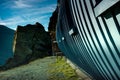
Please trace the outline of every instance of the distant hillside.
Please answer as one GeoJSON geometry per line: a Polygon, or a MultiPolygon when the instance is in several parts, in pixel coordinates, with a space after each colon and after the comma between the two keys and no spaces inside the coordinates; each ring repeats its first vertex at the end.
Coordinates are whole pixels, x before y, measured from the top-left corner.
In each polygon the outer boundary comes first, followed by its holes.
{"type": "Polygon", "coordinates": [[[14,33],[15,31],[6,27],[7,26],[0,25],[0,65],[4,64],[7,59],[13,55],[12,48],[13,43],[13,39],[14,33]]]}

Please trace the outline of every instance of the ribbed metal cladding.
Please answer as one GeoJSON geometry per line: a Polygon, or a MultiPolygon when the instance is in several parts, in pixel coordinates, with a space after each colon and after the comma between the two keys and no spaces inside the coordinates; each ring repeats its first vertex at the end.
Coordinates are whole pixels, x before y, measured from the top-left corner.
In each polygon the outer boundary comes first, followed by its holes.
{"type": "Polygon", "coordinates": [[[98,80],[120,80],[120,2],[119,0],[115,0],[111,2],[110,3],[108,6],[106,5],[105,9],[101,10],[101,12],[97,9],[103,6],[100,5],[104,4],[108,1],[110,0],[60,0],[59,14],[56,31],[56,34],[58,45],[68,59],[69,58],[74,63],[89,74],[91,76],[95,79],[98,80]]]}

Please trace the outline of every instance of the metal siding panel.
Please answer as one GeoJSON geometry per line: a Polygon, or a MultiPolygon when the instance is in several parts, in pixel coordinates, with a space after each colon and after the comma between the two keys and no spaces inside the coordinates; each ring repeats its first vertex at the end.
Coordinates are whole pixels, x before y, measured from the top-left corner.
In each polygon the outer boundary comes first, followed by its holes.
{"type": "MultiPolygon", "coordinates": [[[[79,18],[78,16],[77,18],[79,18]]],[[[83,34],[84,34],[84,33],[83,32],[83,34]]]]}
{"type": "Polygon", "coordinates": [[[117,15],[116,16],[117,20],[119,24],[120,27],[120,14],[119,14],[117,15]]]}
{"type": "Polygon", "coordinates": [[[106,30],[103,22],[101,18],[102,17],[98,17],[98,19],[101,25],[103,31],[108,42],[111,49],[114,54],[115,58],[116,59],[118,64],[120,65],[120,61],[119,63],[120,58],[119,58],[117,53],[111,41],[110,40],[109,36],[106,30]]]}
{"type": "MultiPolygon", "coordinates": [[[[104,50],[109,61],[111,65],[111,67],[108,63],[107,61],[106,63],[111,73],[114,77],[116,79],[117,79],[116,74],[115,76],[115,72],[114,74],[112,69],[118,69],[114,71],[118,72],[117,71],[119,70],[116,65],[110,53],[110,51],[109,51],[107,46],[105,42],[104,41],[106,40],[104,40],[99,28],[98,29],[98,25],[95,19],[94,15],[92,11],[92,8],[90,6],[90,2],[88,0],[86,1],[88,8],[89,12],[92,22],[93,24],[94,22],[94,28],[96,32],[97,36],[100,36],[98,37],[101,44],[104,50]]],[[[103,58],[105,62],[106,60],[104,59],[104,55],[103,58]]]]}
{"type": "MultiPolygon", "coordinates": [[[[84,3],[82,1],[82,5],[84,10],[84,14],[87,15],[85,17],[87,21],[87,25],[88,23],[89,25],[89,29],[93,38],[93,40],[91,41],[91,44],[95,44],[93,43],[92,42],[92,41],[95,41],[95,43],[97,46],[99,50],[100,52],[101,50],[101,54],[99,55],[97,54],[99,54],[96,50],[96,48],[94,48],[94,45],[92,46],[95,52],[94,56],[95,54],[97,59],[98,57],[99,64],[103,64],[99,66],[102,66],[107,73],[107,74],[111,75],[110,74],[105,66],[101,60],[100,55],[102,55],[102,53],[101,49],[100,49],[95,36],[91,27],[90,26],[91,26],[88,18],[87,17],[88,14],[85,13],[87,13],[85,9],[84,9],[84,3]]],[[[88,36],[90,36],[89,33],[88,36]]],[[[85,32],[87,32],[86,30],[85,32]]],[[[110,75],[109,77],[111,77],[110,75]]],[[[89,5],[89,7],[90,7],[90,6],[89,5]]]]}
{"type": "MultiPolygon", "coordinates": [[[[90,74],[95,74],[94,69],[95,71],[94,67],[95,68],[92,64],[93,64],[89,55],[87,55],[86,49],[84,47],[83,42],[79,39],[77,38],[81,38],[80,37],[76,37],[77,39],[75,39],[76,44],[77,48],[78,48],[77,53],[82,54],[83,57],[87,63],[88,64],[84,63],[87,67],[86,71],[87,69],[87,73],[88,71],[92,73],[90,74]],[[88,68],[88,66],[89,66],[89,67],[88,68]]],[[[79,58],[82,56],[78,55],[79,58]]]]}
{"type": "MultiPolygon", "coordinates": [[[[67,10],[66,10],[65,0],[62,0],[61,0],[61,4],[59,18],[63,19],[61,20],[59,20],[57,25],[63,24],[61,25],[63,26],[57,26],[57,41],[61,40],[62,41],[58,43],[61,49],[69,59],[70,59],[76,64],[80,67],[82,68],[96,79],[99,80],[103,79],[108,80],[119,80],[120,78],[120,55],[120,42],[119,44],[120,36],[118,26],[118,25],[120,25],[119,19],[120,21],[120,16],[118,13],[112,14],[113,13],[104,14],[101,16],[97,18],[96,18],[94,14],[93,7],[90,2],[90,0],[66,0],[66,1],[71,1],[67,4],[69,4],[69,7],[72,12],[70,14],[72,13],[74,15],[67,17],[68,12],[66,15],[67,10]],[[71,28],[72,27],[77,27],[79,34],[73,36],[68,34],[68,33],[71,28]],[[73,19],[72,20],[74,23],[74,24],[69,22],[72,21],[67,19],[73,19]],[[63,37],[66,39],[62,40],[62,38],[63,37]],[[108,16],[112,16],[113,17],[108,17],[108,16]],[[89,68],[87,67],[88,65],[89,67],[89,68]],[[61,21],[62,23],[59,22],[61,21]],[[61,29],[62,27],[62,31],[61,29]]],[[[95,6],[95,0],[92,0],[95,6]]],[[[114,2],[118,0],[113,1],[114,2]]],[[[107,1],[109,0],[105,0],[107,1]]]]}
{"type": "MultiPolygon", "coordinates": [[[[83,34],[85,34],[85,32],[88,32],[88,31],[83,32],[83,34]]],[[[84,24],[84,19],[82,23],[84,24]]],[[[83,15],[82,15],[81,18],[83,15]]],[[[89,33],[88,34],[89,35],[89,33]]],[[[84,25],[85,26],[85,25],[84,25]]],[[[81,26],[82,27],[82,26],[81,26]]],[[[88,36],[89,37],[89,36],[88,36]]],[[[90,38],[89,39],[90,39],[90,38]]],[[[87,41],[87,40],[86,40],[87,41]]],[[[92,49],[92,48],[91,49],[92,49]]],[[[97,61],[97,60],[96,61],[97,61]]]]}
{"type": "MultiPolygon", "coordinates": [[[[72,3],[73,3],[72,1],[71,3],[72,9],[73,7],[72,3]]],[[[74,11],[73,14],[74,15],[75,15],[74,11]]],[[[73,8],[73,10],[74,10],[74,9],[73,8]]],[[[76,23],[76,20],[75,21],[76,23]]],[[[79,31],[79,28],[78,29],[79,31]]],[[[84,40],[83,39],[83,41],[84,41],[84,40]]],[[[86,49],[86,48],[85,47],[85,49],[86,49]]],[[[93,61],[94,61],[94,60],[93,59],[93,61]]]]}
{"type": "MultiPolygon", "coordinates": [[[[115,45],[116,45],[118,50],[119,50],[119,54],[120,52],[120,42],[119,44],[120,39],[120,35],[116,27],[116,25],[112,17],[108,18],[109,19],[105,18],[105,15],[104,18],[105,20],[111,35],[114,41],[115,45]]],[[[108,15],[109,15],[109,14],[108,13],[108,15]]]]}
{"type": "Polygon", "coordinates": [[[97,5],[96,4],[96,1],[94,0],[92,0],[93,6],[97,5]]]}
{"type": "MultiPolygon", "coordinates": [[[[117,53],[110,40],[108,37],[108,35],[109,34],[105,33],[107,38],[108,43],[109,42],[111,50],[113,50],[110,52],[113,52],[112,56],[108,56],[110,60],[111,58],[111,57],[115,59],[113,60],[117,61],[113,63],[111,60],[110,62],[112,65],[114,69],[117,74],[116,75],[120,76],[119,74],[120,72],[119,68],[120,68],[119,66],[120,64],[119,60],[120,62],[120,58],[119,58],[117,53]],[[117,65],[117,66],[116,67],[116,65],[117,65]]],[[[99,18],[99,19],[104,30],[104,32],[106,32],[101,18],[99,18]]]]}
{"type": "MultiPolygon", "coordinates": [[[[78,30],[80,30],[79,28],[78,30]]],[[[77,22],[77,21],[74,21],[77,22]]],[[[71,4],[73,6],[72,4],[71,4]]],[[[75,15],[75,13],[74,14],[75,15]]],[[[72,3],[72,2],[71,2],[72,3]]],[[[75,17],[74,17],[75,18],[75,17]]]]}
{"type": "MultiPolygon", "coordinates": [[[[85,34],[83,30],[83,36],[85,34]]],[[[86,43],[88,40],[86,39],[86,43]]],[[[83,22],[85,22],[83,21],[83,22]]],[[[82,25],[81,26],[82,27],[82,25]]],[[[93,61],[94,62],[94,60],[93,61]]],[[[79,9],[80,10],[80,9],[79,9]]],[[[81,12],[81,11],[80,12],[81,12]]],[[[81,16],[82,17],[82,16],[81,16]]],[[[82,19],[83,19],[83,18],[82,19]]],[[[86,38],[86,37],[85,37],[86,38]]],[[[83,40],[84,41],[84,40],[83,40]]],[[[91,54],[90,55],[91,55],[91,54]]],[[[97,61],[97,60],[96,61],[97,61]]],[[[98,68],[99,69],[99,68],[98,68]]]]}

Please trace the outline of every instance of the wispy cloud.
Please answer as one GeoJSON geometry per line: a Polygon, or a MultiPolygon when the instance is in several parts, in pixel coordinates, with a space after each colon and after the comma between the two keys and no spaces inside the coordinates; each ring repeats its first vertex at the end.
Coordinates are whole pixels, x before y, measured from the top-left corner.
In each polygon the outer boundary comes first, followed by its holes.
{"type": "Polygon", "coordinates": [[[0,25],[5,25],[7,24],[3,21],[2,20],[0,17],[0,25]]]}
{"type": "MultiPolygon", "coordinates": [[[[48,15],[45,15],[40,17],[35,17],[31,19],[28,18],[28,19],[23,18],[23,16],[18,16],[9,18],[5,20],[0,19],[0,24],[3,25],[8,26],[10,28],[15,30],[17,26],[18,25],[22,25],[23,26],[27,24],[33,24],[37,22],[43,22],[41,21],[46,22],[46,20],[48,17],[48,15]]],[[[43,25],[45,24],[43,23],[42,23],[43,25]]]]}
{"type": "Polygon", "coordinates": [[[11,26],[9,27],[13,29],[12,25],[13,26],[14,24],[14,28],[17,24],[24,22],[24,20],[20,17],[19,16],[15,17],[9,18],[5,20],[0,20],[0,24],[7,26],[11,26]]]}
{"type": "Polygon", "coordinates": [[[28,8],[33,6],[31,5],[26,3],[26,1],[20,0],[16,1],[14,1],[14,6],[13,4],[12,8],[28,8]]]}
{"type": "Polygon", "coordinates": [[[3,1],[0,5],[1,6],[4,8],[12,8],[10,9],[19,8],[17,9],[22,8],[28,8],[32,7],[38,3],[41,3],[47,0],[5,0],[7,1],[3,1]]]}
{"type": "Polygon", "coordinates": [[[6,25],[6,23],[0,21],[0,25],[6,25]]]}
{"type": "Polygon", "coordinates": [[[9,0],[7,1],[1,5],[0,6],[0,7],[4,8],[2,9],[7,11],[5,12],[4,11],[2,15],[3,19],[0,19],[0,24],[8,26],[9,28],[16,29],[14,28],[18,26],[16,25],[23,25],[30,24],[34,24],[35,22],[39,22],[44,25],[47,30],[47,25],[49,21],[49,17],[50,17],[52,12],[55,10],[56,5],[55,1],[54,3],[50,2],[47,1],[54,1],[52,0],[9,0]],[[4,18],[4,14],[5,13],[8,17],[5,16],[4,18]],[[9,16],[7,15],[11,15],[9,16]]]}
{"type": "Polygon", "coordinates": [[[46,0],[15,0],[13,1],[14,5],[11,5],[11,8],[27,8],[34,7],[34,5],[38,4],[39,2],[39,4],[45,1],[48,1],[46,0]]]}
{"type": "Polygon", "coordinates": [[[24,10],[17,12],[19,11],[14,12],[14,14],[18,14],[22,15],[26,17],[34,16],[38,15],[36,16],[40,15],[39,16],[41,15],[42,17],[42,14],[47,14],[51,13],[55,10],[56,4],[51,4],[44,7],[34,8],[32,8],[24,10]]]}

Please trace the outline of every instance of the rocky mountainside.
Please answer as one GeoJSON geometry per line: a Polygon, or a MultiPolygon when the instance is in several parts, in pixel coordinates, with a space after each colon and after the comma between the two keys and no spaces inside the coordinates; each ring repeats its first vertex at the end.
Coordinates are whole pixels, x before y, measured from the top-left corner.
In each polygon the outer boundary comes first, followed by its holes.
{"type": "Polygon", "coordinates": [[[50,20],[48,30],[51,31],[56,31],[56,27],[58,14],[58,8],[55,9],[57,10],[55,10],[50,18],[50,20]]]}
{"type": "Polygon", "coordinates": [[[49,27],[48,25],[48,30],[49,30],[52,41],[52,47],[53,53],[60,52],[60,51],[57,44],[56,39],[56,27],[58,16],[58,8],[57,6],[56,10],[55,10],[50,18],[49,27]]]}
{"type": "Polygon", "coordinates": [[[15,31],[11,29],[10,29],[7,27],[3,25],[0,25],[0,65],[3,65],[6,61],[7,59],[13,56],[12,48],[13,40],[14,33],[15,31]]]}
{"type": "Polygon", "coordinates": [[[51,51],[52,53],[51,48],[52,48],[51,45],[51,39],[49,33],[45,31],[43,26],[39,23],[38,22],[34,25],[29,24],[25,26],[18,26],[14,36],[14,40],[13,47],[14,57],[9,59],[3,68],[7,69],[10,68],[26,63],[27,63],[32,60],[34,60],[38,58],[41,58],[46,56],[51,55],[51,51]]]}

